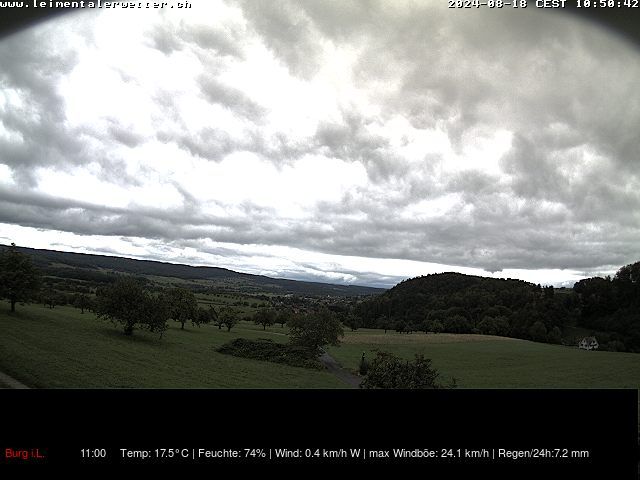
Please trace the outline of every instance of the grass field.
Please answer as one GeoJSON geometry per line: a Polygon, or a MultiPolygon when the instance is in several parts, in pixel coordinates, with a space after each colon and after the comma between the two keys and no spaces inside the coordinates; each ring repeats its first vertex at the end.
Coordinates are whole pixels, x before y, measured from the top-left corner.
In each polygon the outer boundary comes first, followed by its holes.
{"type": "Polygon", "coordinates": [[[362,353],[370,360],[375,357],[375,349],[384,350],[411,360],[415,354],[421,353],[430,358],[444,380],[455,377],[460,388],[640,388],[640,356],[636,354],[598,351],[586,351],[575,348],[539,343],[516,339],[478,335],[433,334],[416,333],[411,335],[362,329],[346,335],[340,347],[332,347],[329,353],[346,368],[357,370],[362,353]]]}
{"type": "MultiPolygon", "coordinates": [[[[328,373],[222,355],[214,351],[218,346],[234,338],[268,338],[286,343],[288,329],[277,326],[266,329],[248,322],[241,322],[230,332],[213,326],[195,327],[188,325],[184,332],[173,321],[162,340],[143,331],[136,331],[132,337],[123,336],[122,330],[107,322],[97,320],[92,313],[80,314],[79,310],[68,307],[45,308],[40,305],[18,306],[17,314],[10,314],[5,303],[0,308],[0,370],[31,387],[59,388],[74,387],[99,388],[196,388],[344,388],[344,384],[328,373]]],[[[416,353],[423,353],[441,373],[444,381],[454,376],[460,388],[640,388],[640,356],[636,354],[605,352],[586,352],[578,349],[491,336],[414,333],[410,335],[363,329],[354,332],[347,332],[340,347],[331,347],[328,352],[346,368],[356,371],[363,351],[370,360],[375,354],[375,349],[385,350],[409,359],[416,353]]]]}
{"type": "Polygon", "coordinates": [[[272,338],[277,341],[286,341],[288,337],[258,330],[252,325],[242,323],[229,332],[210,325],[200,328],[189,326],[182,332],[174,321],[162,340],[143,331],[135,331],[133,337],[127,337],[109,322],[97,320],[92,313],[80,314],[79,310],[68,307],[57,307],[52,310],[38,306],[18,306],[16,314],[11,314],[3,303],[0,307],[0,370],[31,387],[52,388],[285,388],[340,388],[345,386],[329,373],[233,357],[217,353],[215,347],[240,336],[248,338],[272,338]]]}

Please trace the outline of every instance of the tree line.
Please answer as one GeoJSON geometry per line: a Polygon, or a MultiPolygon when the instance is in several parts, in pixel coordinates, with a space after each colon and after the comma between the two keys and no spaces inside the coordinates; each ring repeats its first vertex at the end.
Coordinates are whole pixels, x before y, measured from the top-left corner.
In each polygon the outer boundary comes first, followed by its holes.
{"type": "Polygon", "coordinates": [[[451,273],[434,274],[406,280],[381,295],[360,301],[352,310],[343,312],[345,324],[354,329],[361,327],[377,328],[405,333],[420,331],[438,333],[442,332],[499,335],[557,344],[563,343],[563,329],[567,327],[580,327],[598,332],[605,350],[640,352],[640,261],[619,269],[613,278],[594,277],[577,282],[573,289],[557,290],[550,286],[544,287],[520,280],[491,278],[451,273]]]}
{"type": "MultiPolygon", "coordinates": [[[[361,327],[394,330],[401,333],[422,332],[470,333],[507,336],[551,343],[564,343],[563,332],[567,327],[581,327],[597,333],[601,347],[608,350],[640,352],[640,261],[619,269],[613,278],[594,277],[578,281],[572,289],[558,290],[515,279],[499,279],[451,273],[435,274],[405,280],[383,294],[357,301],[338,300],[310,307],[306,313],[285,301],[277,308],[259,308],[252,320],[264,329],[275,324],[295,326],[298,317],[308,317],[313,310],[326,309],[344,325],[353,330],[361,327]]],[[[220,309],[199,307],[193,291],[177,288],[152,291],[148,279],[139,279],[129,276],[119,276],[98,286],[95,297],[84,291],[64,296],[51,287],[43,289],[41,277],[27,255],[21,254],[14,245],[0,253],[0,295],[9,300],[13,312],[16,304],[38,297],[42,303],[52,308],[61,303],[69,303],[81,309],[91,309],[99,317],[121,325],[128,336],[137,328],[164,334],[169,318],[179,322],[183,330],[188,322],[196,326],[212,323],[229,331],[241,320],[237,310],[226,306],[220,309]]]]}

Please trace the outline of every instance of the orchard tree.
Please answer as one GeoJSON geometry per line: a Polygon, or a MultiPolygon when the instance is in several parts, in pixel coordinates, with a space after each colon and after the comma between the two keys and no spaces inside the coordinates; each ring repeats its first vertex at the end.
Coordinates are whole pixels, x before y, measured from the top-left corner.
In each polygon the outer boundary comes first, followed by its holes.
{"type": "Polygon", "coordinates": [[[40,286],[40,276],[33,265],[29,256],[21,253],[17,249],[14,242],[8,249],[3,249],[0,255],[0,296],[9,300],[11,307],[11,312],[15,312],[15,304],[19,302],[26,302],[36,293],[40,286]]]}
{"type": "Polygon", "coordinates": [[[206,309],[198,306],[198,311],[195,319],[193,323],[200,328],[201,325],[208,324],[217,319],[217,313],[212,305],[209,305],[209,308],[206,309]]]}
{"type": "Polygon", "coordinates": [[[239,317],[236,311],[230,308],[226,307],[221,309],[219,316],[219,319],[222,325],[226,326],[228,333],[239,321],[239,317]]]}
{"type": "Polygon", "coordinates": [[[49,286],[46,291],[43,298],[44,302],[44,306],[48,306],[51,309],[53,309],[57,303],[57,294],[55,290],[54,290],[52,286],[49,286]]]}
{"type": "Polygon", "coordinates": [[[253,315],[253,320],[256,325],[262,325],[264,330],[266,330],[266,327],[274,325],[276,320],[276,312],[272,309],[260,309],[253,315]]]}
{"type": "Polygon", "coordinates": [[[181,330],[184,330],[185,323],[190,321],[195,325],[197,321],[198,309],[197,300],[193,292],[190,291],[183,288],[173,288],[167,291],[165,297],[169,307],[169,317],[181,324],[181,330]]]}
{"type": "Polygon", "coordinates": [[[113,283],[98,290],[96,300],[95,311],[98,318],[109,320],[116,324],[122,325],[125,335],[131,335],[136,327],[163,334],[166,329],[166,323],[169,317],[170,307],[168,303],[161,298],[152,296],[146,292],[140,282],[130,277],[125,277],[117,280],[113,283]]]}
{"type": "Polygon", "coordinates": [[[89,308],[90,306],[90,302],[86,294],[82,293],[81,294],[77,294],[73,296],[72,301],[72,305],[76,308],[81,309],[81,314],[84,314],[84,310],[89,308]]]}
{"type": "Polygon", "coordinates": [[[294,317],[287,322],[290,330],[290,343],[306,348],[311,356],[317,356],[322,352],[322,348],[327,345],[331,345],[338,346],[340,337],[344,336],[344,332],[341,323],[332,312],[325,308],[320,311],[294,317]]]}
{"type": "Polygon", "coordinates": [[[167,322],[170,317],[170,306],[164,298],[160,296],[147,295],[147,296],[144,302],[141,314],[141,327],[153,333],[158,333],[161,339],[168,327],[167,322]]]}
{"type": "Polygon", "coordinates": [[[285,308],[278,311],[275,322],[276,323],[281,325],[281,328],[285,327],[284,326],[290,318],[294,315],[293,311],[289,308],[285,308]]]}
{"type": "Polygon", "coordinates": [[[223,326],[225,326],[225,321],[222,310],[224,310],[225,309],[221,309],[220,313],[215,316],[214,321],[213,320],[214,325],[218,327],[218,329],[222,329],[223,326]]]}

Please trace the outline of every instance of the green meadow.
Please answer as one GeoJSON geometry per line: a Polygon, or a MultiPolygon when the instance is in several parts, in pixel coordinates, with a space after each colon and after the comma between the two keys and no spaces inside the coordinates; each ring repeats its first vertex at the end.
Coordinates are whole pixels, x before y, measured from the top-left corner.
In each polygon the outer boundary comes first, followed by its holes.
{"type": "Polygon", "coordinates": [[[242,322],[230,332],[210,325],[199,328],[188,325],[184,331],[173,321],[162,339],[143,331],[135,331],[133,336],[127,337],[111,323],[96,319],[93,314],[68,307],[45,308],[41,306],[18,306],[16,314],[10,314],[4,303],[0,310],[0,370],[31,387],[42,388],[339,388],[344,385],[329,373],[234,357],[217,353],[215,348],[237,337],[256,338],[267,337],[282,341],[288,340],[284,335],[265,334],[248,323],[242,322]]]}
{"type": "MultiPolygon", "coordinates": [[[[31,387],[40,388],[343,388],[347,386],[329,373],[224,355],[215,351],[217,347],[235,338],[269,338],[281,342],[287,342],[287,329],[277,325],[266,329],[248,322],[241,322],[229,332],[211,325],[199,328],[188,325],[184,332],[173,321],[162,339],[143,331],[137,331],[129,338],[111,323],[96,319],[93,314],[68,307],[45,308],[40,305],[18,306],[16,314],[10,314],[7,304],[0,305],[0,370],[31,387]]],[[[408,359],[419,352],[432,360],[444,382],[454,376],[460,388],[640,388],[640,358],[637,354],[593,351],[492,336],[414,333],[410,335],[362,329],[346,333],[340,346],[328,348],[329,353],[346,369],[357,371],[362,353],[371,361],[377,350],[385,350],[408,359]]]]}
{"type": "Polygon", "coordinates": [[[415,333],[410,335],[389,332],[385,334],[379,330],[359,330],[346,335],[340,347],[330,349],[330,354],[346,368],[357,370],[363,352],[368,360],[374,359],[376,350],[388,351],[406,359],[412,359],[416,353],[431,359],[444,381],[454,377],[461,388],[640,388],[640,358],[637,354],[599,351],[587,351],[564,346],[547,344],[509,338],[479,335],[431,334],[415,333]]]}

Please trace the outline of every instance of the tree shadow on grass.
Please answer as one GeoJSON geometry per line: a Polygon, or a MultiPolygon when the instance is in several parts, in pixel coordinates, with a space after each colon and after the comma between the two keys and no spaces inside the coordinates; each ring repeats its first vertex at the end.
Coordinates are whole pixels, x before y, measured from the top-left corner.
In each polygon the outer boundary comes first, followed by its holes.
{"type": "Polygon", "coordinates": [[[198,329],[197,327],[193,328],[186,328],[183,330],[179,328],[172,329],[168,330],[172,332],[176,332],[179,334],[189,333],[190,334],[202,333],[202,329],[198,329]]]}
{"type": "Polygon", "coordinates": [[[96,333],[100,335],[114,339],[116,341],[160,346],[167,343],[165,338],[160,339],[157,334],[150,334],[143,331],[136,331],[131,335],[125,335],[122,329],[112,328],[105,326],[96,329],[96,333]]]}

